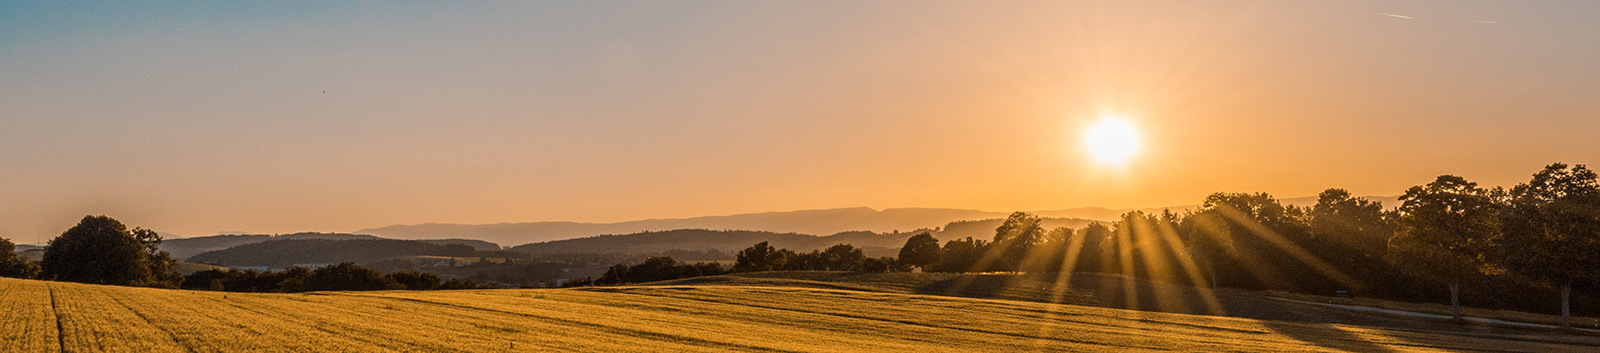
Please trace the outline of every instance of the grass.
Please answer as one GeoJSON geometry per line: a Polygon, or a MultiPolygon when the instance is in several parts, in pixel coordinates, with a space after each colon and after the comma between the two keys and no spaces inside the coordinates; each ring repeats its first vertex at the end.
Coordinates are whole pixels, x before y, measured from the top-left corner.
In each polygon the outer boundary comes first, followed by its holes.
{"type": "MultiPolygon", "coordinates": [[[[8,343],[0,349],[22,352],[270,351],[386,351],[469,352],[494,351],[777,351],[781,352],[1072,351],[1110,350],[1123,351],[1386,351],[1491,350],[1538,352],[1600,350],[1600,338],[1539,335],[1469,334],[1323,323],[1291,322],[1115,309],[1089,306],[819,287],[681,284],[565,289],[434,291],[324,292],[293,294],[260,294],[151,289],[9,279],[0,279],[0,341],[8,343]]],[[[879,289],[898,286],[883,277],[879,289]]]]}
{"type": "MultiPolygon", "coordinates": [[[[1425,313],[1440,315],[1451,315],[1451,308],[1448,304],[1436,303],[1421,303],[1362,297],[1350,298],[1343,298],[1277,291],[1266,291],[1265,295],[1276,297],[1306,301],[1371,307],[1395,310],[1425,313]]],[[[1470,317],[1477,317],[1519,322],[1552,325],[1560,325],[1560,315],[1532,313],[1520,311],[1466,307],[1461,307],[1462,315],[1470,317]]],[[[1600,328],[1600,317],[1572,316],[1573,327],[1586,328],[1600,328]]]]}

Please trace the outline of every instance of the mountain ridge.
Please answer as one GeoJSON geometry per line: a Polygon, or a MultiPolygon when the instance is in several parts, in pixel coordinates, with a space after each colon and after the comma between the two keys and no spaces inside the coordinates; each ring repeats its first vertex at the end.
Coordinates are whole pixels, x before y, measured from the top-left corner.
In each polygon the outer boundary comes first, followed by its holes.
{"type": "MultiPolygon", "coordinates": [[[[396,239],[437,239],[444,238],[477,239],[510,246],[612,234],[625,234],[683,229],[740,230],[826,235],[854,231],[885,233],[940,227],[952,222],[1003,218],[1012,212],[968,209],[916,207],[876,209],[868,207],[847,207],[842,208],[777,211],[679,218],[655,218],[617,222],[583,222],[561,221],[507,222],[484,224],[426,223],[369,228],[350,232],[396,239]]],[[[1160,212],[1167,209],[1179,213],[1201,206],[1193,204],[1176,206],[1120,209],[1100,207],[1083,207],[1052,210],[1025,211],[1047,218],[1079,219],[1089,221],[1112,221],[1128,211],[1160,212]]],[[[1285,204],[1303,206],[1315,205],[1316,196],[1279,199],[1285,204]]],[[[1370,200],[1379,201],[1391,209],[1396,203],[1397,196],[1361,196],[1370,200]]]]}

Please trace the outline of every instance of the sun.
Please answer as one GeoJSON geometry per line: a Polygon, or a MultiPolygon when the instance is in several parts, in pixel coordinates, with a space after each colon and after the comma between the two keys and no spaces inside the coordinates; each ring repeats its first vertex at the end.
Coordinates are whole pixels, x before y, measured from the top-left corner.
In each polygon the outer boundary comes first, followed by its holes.
{"type": "Polygon", "coordinates": [[[1119,165],[1124,163],[1139,151],[1140,139],[1137,129],[1130,123],[1124,120],[1112,118],[1105,118],[1087,130],[1085,142],[1089,152],[1099,162],[1119,165]]]}

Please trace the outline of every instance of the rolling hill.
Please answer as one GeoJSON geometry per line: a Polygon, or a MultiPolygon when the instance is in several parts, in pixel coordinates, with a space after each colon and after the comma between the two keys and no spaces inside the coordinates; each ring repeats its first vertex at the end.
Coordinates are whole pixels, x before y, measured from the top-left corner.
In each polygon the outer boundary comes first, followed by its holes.
{"type": "MultiPolygon", "coordinates": [[[[624,234],[681,229],[746,230],[780,233],[831,234],[853,231],[867,231],[881,233],[905,232],[915,229],[931,229],[959,221],[1002,219],[1011,212],[1004,212],[939,208],[892,208],[881,210],[863,207],[756,213],[674,219],[655,219],[608,223],[560,222],[534,222],[473,225],[431,223],[412,225],[397,225],[359,230],[354,233],[401,239],[426,239],[449,238],[478,239],[501,244],[527,244],[607,234],[624,234]]],[[[1133,209],[1115,209],[1094,207],[1027,211],[1046,218],[1074,219],[1083,224],[1093,221],[1110,221],[1133,209]]],[[[1316,196],[1280,199],[1285,204],[1303,206],[1315,205],[1316,196]]],[[[1159,212],[1165,209],[1181,212],[1200,206],[1195,204],[1137,209],[1148,212],[1159,212]]],[[[1365,196],[1390,208],[1397,206],[1396,197],[1365,196]]]]}
{"type": "Polygon", "coordinates": [[[646,232],[621,235],[606,235],[528,244],[513,247],[508,250],[538,255],[574,253],[654,254],[674,250],[716,250],[731,254],[765,240],[774,246],[799,251],[819,250],[837,244],[849,244],[861,248],[871,256],[893,256],[912,233],[882,234],[867,232],[847,232],[826,236],[818,236],[794,233],[779,233],[759,231],[725,231],[694,229],[646,232]]]}
{"type": "MultiPolygon", "coordinates": [[[[370,240],[383,239],[373,235],[340,233],[313,233],[311,232],[280,235],[252,234],[237,234],[168,239],[162,242],[160,248],[178,259],[187,259],[198,254],[232,248],[240,246],[271,241],[296,240],[370,240]]],[[[417,239],[417,241],[440,245],[448,245],[452,244],[465,245],[481,251],[500,250],[500,246],[494,243],[473,239],[417,239]]]]}
{"type": "Polygon", "coordinates": [[[185,238],[165,239],[160,245],[160,249],[167,252],[177,259],[187,259],[192,256],[206,252],[226,249],[242,245],[258,243],[273,240],[320,239],[335,240],[358,239],[374,239],[378,237],[368,235],[333,233],[296,233],[283,235],[251,234],[231,234],[185,238]]]}
{"type": "Polygon", "coordinates": [[[344,262],[367,262],[397,257],[424,255],[455,256],[473,256],[474,250],[469,246],[457,244],[447,244],[443,245],[419,241],[371,238],[339,240],[329,239],[293,239],[256,242],[194,255],[187,261],[223,264],[229,266],[263,266],[271,268],[285,268],[296,265],[321,264],[344,262]]]}
{"type": "Polygon", "coordinates": [[[318,292],[295,294],[229,293],[122,287],[0,278],[0,339],[14,352],[136,351],[391,352],[575,351],[580,352],[660,351],[897,352],[1092,351],[1428,351],[1432,350],[1534,352],[1593,351],[1600,343],[1595,337],[1504,333],[1449,332],[1324,323],[1310,323],[1138,311],[1037,302],[798,287],[668,285],[559,289],[438,291],[318,292]]]}

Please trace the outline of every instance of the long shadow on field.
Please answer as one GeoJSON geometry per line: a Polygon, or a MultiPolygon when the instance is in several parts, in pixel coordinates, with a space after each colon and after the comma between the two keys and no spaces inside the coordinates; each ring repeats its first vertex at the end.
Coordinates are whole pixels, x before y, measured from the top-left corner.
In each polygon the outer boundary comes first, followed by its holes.
{"type": "MultiPolygon", "coordinates": [[[[1521,330],[1425,321],[1374,315],[1338,309],[1272,299],[1259,294],[1232,290],[1212,291],[1200,288],[1154,282],[1141,279],[1126,280],[1118,276],[1098,274],[1079,274],[1072,277],[1070,284],[1062,288],[1053,285],[1050,277],[1004,274],[981,274],[960,276],[922,284],[911,291],[920,294],[1045,302],[1184,314],[1226,316],[1261,320],[1262,325],[1275,332],[1310,344],[1333,349],[1369,352],[1388,352],[1394,350],[1335,324],[1478,334],[1527,333],[1521,330]],[[1215,305],[1205,304],[1214,299],[1215,305]]],[[[1387,337],[1394,343],[1410,343],[1399,337],[1387,337]]]]}
{"type": "MultiPolygon", "coordinates": [[[[743,285],[821,288],[1042,302],[1186,314],[1224,316],[1263,320],[1265,328],[1308,343],[1329,348],[1360,351],[1389,351],[1384,345],[1368,340],[1358,329],[1347,330],[1336,325],[1366,326],[1473,336],[1532,335],[1521,339],[1541,342],[1566,341],[1559,334],[1511,328],[1441,322],[1386,316],[1273,299],[1259,293],[1228,289],[1213,291],[1206,289],[1096,273],[1074,273],[1066,285],[1057,284],[1058,274],[1023,274],[1001,273],[968,274],[920,273],[864,273],[809,271],[777,271],[705,277],[655,283],[659,285],[743,285]]],[[[1375,337],[1396,345],[1441,343],[1407,342],[1417,337],[1375,337]]],[[[1563,342],[1585,348],[1597,347],[1593,340],[1563,342]]]]}

